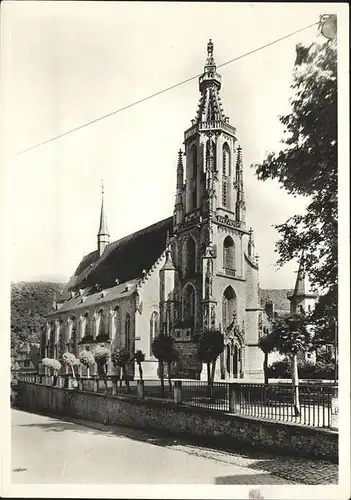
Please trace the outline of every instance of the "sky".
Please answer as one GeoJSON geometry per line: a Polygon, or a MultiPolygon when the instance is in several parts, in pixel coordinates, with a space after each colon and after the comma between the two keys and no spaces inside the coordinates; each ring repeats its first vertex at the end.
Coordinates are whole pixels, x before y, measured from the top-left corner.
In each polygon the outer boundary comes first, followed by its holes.
{"type": "MultiPolygon", "coordinates": [[[[215,59],[218,65],[319,20],[319,14],[328,13],[331,4],[281,4],[109,2],[4,2],[2,8],[3,122],[5,126],[5,175],[7,207],[11,222],[11,281],[48,280],[66,282],[73,273],[84,255],[95,249],[99,220],[102,177],[105,185],[105,207],[109,231],[113,241],[171,215],[174,208],[177,154],[197,107],[199,97],[198,82],[194,80],[83,129],[24,153],[18,154],[34,145],[202,72],[206,56],[206,45],[209,38],[213,39],[215,59]]],[[[224,111],[237,131],[238,140],[243,149],[245,191],[247,210],[247,225],[254,228],[256,250],[260,258],[260,284],[262,288],[293,288],[298,264],[292,261],[277,272],[274,246],[278,236],[274,226],[303,211],[307,200],[290,196],[274,181],[258,182],[250,165],[262,161],[267,152],[279,148],[283,130],[278,117],[288,111],[296,44],[321,40],[316,26],[265,49],[219,69],[222,79],[221,93],[224,111]]]]}

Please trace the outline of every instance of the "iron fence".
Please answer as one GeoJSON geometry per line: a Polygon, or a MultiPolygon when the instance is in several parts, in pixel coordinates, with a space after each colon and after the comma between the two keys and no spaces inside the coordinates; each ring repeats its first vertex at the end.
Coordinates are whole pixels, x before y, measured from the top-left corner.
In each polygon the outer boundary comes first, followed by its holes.
{"type": "Polygon", "coordinates": [[[143,381],[143,392],[145,398],[158,399],[174,400],[174,381],[171,382],[172,386],[170,387],[167,378],[164,382],[164,389],[162,394],[162,388],[160,379],[147,379],[143,381]]]}
{"type": "MultiPolygon", "coordinates": [[[[288,422],[317,427],[331,427],[332,421],[332,401],[335,384],[300,384],[298,388],[299,396],[299,407],[296,407],[294,399],[294,386],[290,383],[273,383],[265,384],[255,383],[215,382],[209,387],[207,381],[193,380],[178,380],[178,393],[176,398],[173,379],[171,388],[166,379],[164,383],[164,391],[162,396],[160,380],[129,381],[128,385],[123,381],[122,385],[116,377],[108,376],[103,378],[93,377],[80,377],[79,382],[80,390],[100,393],[157,399],[163,399],[180,403],[186,406],[192,406],[258,418],[284,422],[288,422]]],[[[52,377],[35,374],[19,374],[19,380],[46,385],[53,385],[52,377]]],[[[73,387],[68,384],[70,376],[58,376],[55,385],[59,387],[73,387]]]]}
{"type": "Polygon", "coordinates": [[[229,383],[214,382],[210,387],[206,382],[200,381],[190,381],[186,380],[182,382],[182,388],[181,399],[183,404],[200,407],[204,407],[216,410],[225,411],[229,411],[229,383]]]}

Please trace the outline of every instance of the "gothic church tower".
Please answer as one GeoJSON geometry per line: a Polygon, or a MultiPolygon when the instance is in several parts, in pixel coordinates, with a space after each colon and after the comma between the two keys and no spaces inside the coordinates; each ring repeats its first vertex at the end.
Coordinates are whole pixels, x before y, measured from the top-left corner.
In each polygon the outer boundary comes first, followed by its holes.
{"type": "Polygon", "coordinates": [[[175,340],[179,342],[194,342],[204,328],[221,328],[225,338],[225,350],[218,365],[217,378],[259,378],[262,374],[262,354],[257,347],[261,308],[259,304],[258,281],[258,262],[254,252],[253,233],[246,228],[242,150],[237,144],[236,131],[225,114],[220,97],[221,77],[217,72],[213,52],[213,44],[210,39],[207,48],[207,58],[203,73],[199,79],[200,100],[195,118],[184,134],[185,162],[181,150],[178,155],[176,191],[173,234],[171,241],[173,260],[176,269],[175,326],[175,340]]]}

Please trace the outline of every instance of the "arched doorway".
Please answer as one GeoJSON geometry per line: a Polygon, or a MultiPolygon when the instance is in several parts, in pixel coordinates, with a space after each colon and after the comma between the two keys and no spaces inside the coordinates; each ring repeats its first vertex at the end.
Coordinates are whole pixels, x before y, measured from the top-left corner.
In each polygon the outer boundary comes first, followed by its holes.
{"type": "Polygon", "coordinates": [[[236,341],[232,340],[226,345],[225,352],[225,378],[230,379],[236,378],[240,378],[242,370],[242,350],[240,345],[236,341]]]}

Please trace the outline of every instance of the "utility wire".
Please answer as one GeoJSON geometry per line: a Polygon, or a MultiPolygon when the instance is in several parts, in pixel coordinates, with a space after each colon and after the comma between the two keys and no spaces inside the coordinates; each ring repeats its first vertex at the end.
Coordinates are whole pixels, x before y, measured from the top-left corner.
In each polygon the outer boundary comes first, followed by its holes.
{"type": "MultiPolygon", "coordinates": [[[[95,119],[92,120],[52,138],[39,143],[16,154],[20,155],[36,148],[40,146],[51,142],[95,123],[111,116],[148,100],[180,86],[200,77],[202,73],[193,76],[164,89],[134,102],[95,119]]],[[[259,51],[301,32],[319,24],[319,22],[316,22],[295,31],[250,51],[223,63],[217,66],[218,69],[259,51]]]]}

